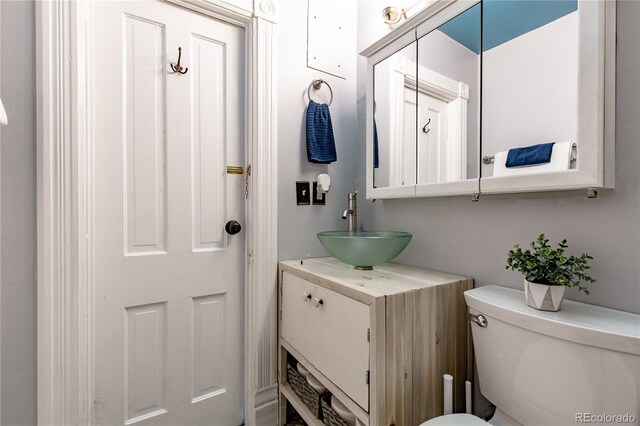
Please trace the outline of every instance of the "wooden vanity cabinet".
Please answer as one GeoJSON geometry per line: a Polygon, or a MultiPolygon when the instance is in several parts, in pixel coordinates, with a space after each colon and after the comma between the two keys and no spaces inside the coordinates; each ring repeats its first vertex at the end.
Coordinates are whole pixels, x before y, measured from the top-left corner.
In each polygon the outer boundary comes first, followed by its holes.
{"type": "Polygon", "coordinates": [[[377,266],[371,271],[360,271],[333,258],[282,261],[279,266],[279,356],[278,373],[280,393],[280,424],[285,424],[287,404],[291,404],[309,425],[324,424],[312,414],[293,391],[287,380],[287,358],[289,354],[300,362],[365,425],[416,425],[443,413],[443,374],[451,374],[454,378],[453,412],[464,412],[464,381],[472,379],[473,365],[471,335],[463,292],[474,287],[472,278],[391,263],[377,266]]]}

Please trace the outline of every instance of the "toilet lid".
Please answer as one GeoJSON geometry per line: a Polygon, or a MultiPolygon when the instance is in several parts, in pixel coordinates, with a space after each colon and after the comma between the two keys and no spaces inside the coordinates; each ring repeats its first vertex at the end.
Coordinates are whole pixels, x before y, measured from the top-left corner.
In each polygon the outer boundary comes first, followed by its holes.
{"type": "Polygon", "coordinates": [[[468,414],[450,414],[448,415],[440,416],[427,421],[419,426],[485,426],[490,424],[483,420],[478,417],[468,414]]]}

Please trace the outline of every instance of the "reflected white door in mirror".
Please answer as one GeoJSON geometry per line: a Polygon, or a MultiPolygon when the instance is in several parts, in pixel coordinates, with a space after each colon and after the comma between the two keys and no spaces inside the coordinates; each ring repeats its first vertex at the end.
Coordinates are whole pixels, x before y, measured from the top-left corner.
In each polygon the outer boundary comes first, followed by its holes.
{"type": "Polygon", "coordinates": [[[505,2],[482,2],[478,0],[442,0],[434,2],[363,52],[368,60],[367,101],[367,199],[430,196],[473,195],[475,200],[479,194],[572,190],[614,188],[615,86],[615,1],[505,2]]]}
{"type": "Polygon", "coordinates": [[[383,183],[388,181],[389,186],[401,186],[452,181],[466,179],[467,103],[469,96],[469,86],[464,82],[455,80],[425,67],[411,62],[404,56],[396,56],[390,64],[384,62],[379,69],[381,75],[391,74],[388,86],[388,93],[382,93],[385,89],[382,84],[376,95],[388,103],[389,115],[375,116],[378,140],[389,140],[389,150],[388,161],[379,162],[378,167],[374,167],[375,176],[383,183]],[[391,70],[383,70],[382,67],[391,65],[391,70]],[[416,68],[418,72],[417,82],[415,75],[416,68]]]}
{"type": "Polygon", "coordinates": [[[418,72],[419,78],[417,87],[418,107],[418,116],[417,177],[418,184],[443,182],[460,180],[466,178],[466,150],[467,136],[466,132],[467,112],[467,104],[469,97],[469,86],[464,82],[455,80],[422,66],[418,66],[418,72]]]}

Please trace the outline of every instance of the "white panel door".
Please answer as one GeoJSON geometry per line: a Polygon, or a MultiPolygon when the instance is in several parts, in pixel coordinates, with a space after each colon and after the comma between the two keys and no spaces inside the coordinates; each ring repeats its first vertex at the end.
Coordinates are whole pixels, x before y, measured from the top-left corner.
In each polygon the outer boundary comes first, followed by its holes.
{"type": "Polygon", "coordinates": [[[186,425],[238,425],[242,423],[243,379],[243,321],[244,231],[231,237],[223,231],[227,220],[244,221],[244,177],[226,174],[226,165],[244,165],[244,30],[160,1],[94,2],[95,24],[92,49],[95,84],[93,136],[94,142],[95,274],[94,278],[95,422],[99,425],[131,424],[186,425]],[[181,66],[189,68],[185,75],[172,72],[169,64],[178,62],[178,47],[182,48],[181,66]]]}
{"type": "Polygon", "coordinates": [[[418,132],[417,166],[418,176],[418,184],[443,182],[448,179],[447,172],[447,151],[449,142],[448,127],[448,103],[419,91],[418,132]]]}
{"type": "Polygon", "coordinates": [[[415,90],[405,86],[404,91],[403,115],[402,116],[404,121],[402,124],[403,133],[402,138],[402,148],[399,157],[401,164],[401,172],[400,181],[396,183],[401,186],[406,186],[415,185],[416,179],[416,144],[417,140],[415,131],[416,123],[416,99],[415,90]]]}

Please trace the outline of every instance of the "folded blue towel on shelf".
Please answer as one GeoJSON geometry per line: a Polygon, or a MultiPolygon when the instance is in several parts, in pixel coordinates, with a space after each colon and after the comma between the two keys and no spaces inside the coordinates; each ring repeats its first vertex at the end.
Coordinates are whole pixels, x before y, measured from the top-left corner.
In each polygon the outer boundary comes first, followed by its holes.
{"type": "Polygon", "coordinates": [[[374,117],[373,127],[374,125],[374,168],[379,168],[379,157],[378,138],[377,127],[376,122],[374,117]]]}
{"type": "Polygon", "coordinates": [[[507,156],[506,165],[507,168],[546,163],[550,162],[553,148],[554,142],[549,143],[539,144],[526,147],[509,149],[507,156]]]}
{"type": "Polygon", "coordinates": [[[307,107],[306,125],[307,151],[308,161],[313,163],[328,164],[337,161],[337,156],[331,118],[328,105],[317,103],[311,99],[307,107]]]}

